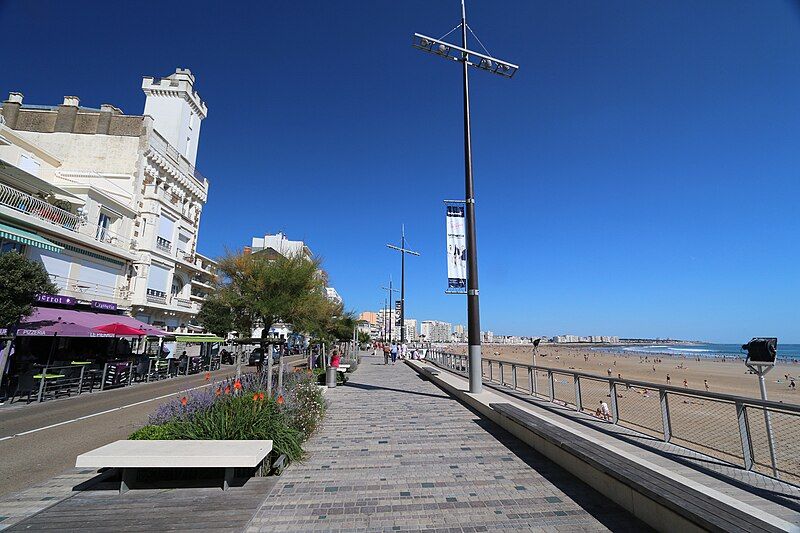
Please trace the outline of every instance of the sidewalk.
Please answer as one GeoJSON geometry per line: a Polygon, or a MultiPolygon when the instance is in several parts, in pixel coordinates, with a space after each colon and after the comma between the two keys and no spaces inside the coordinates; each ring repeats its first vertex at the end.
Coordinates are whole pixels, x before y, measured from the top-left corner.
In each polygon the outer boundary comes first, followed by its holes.
{"type": "Polygon", "coordinates": [[[309,456],[304,463],[292,465],[280,478],[250,523],[249,531],[382,530],[493,531],[503,529],[550,531],[600,530],[647,531],[647,527],[602,496],[501,429],[470,411],[405,365],[383,366],[383,357],[365,357],[347,385],[327,392],[330,404],[324,427],[308,443],[309,456]]]}

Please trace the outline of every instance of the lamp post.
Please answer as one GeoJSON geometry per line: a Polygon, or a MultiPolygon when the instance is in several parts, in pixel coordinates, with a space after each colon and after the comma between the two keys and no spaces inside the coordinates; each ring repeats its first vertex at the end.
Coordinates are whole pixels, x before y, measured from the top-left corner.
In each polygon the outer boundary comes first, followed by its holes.
{"type": "Polygon", "coordinates": [[[398,251],[401,253],[401,281],[400,300],[401,304],[400,309],[400,342],[401,344],[405,343],[405,323],[404,319],[405,315],[405,292],[404,273],[405,255],[410,254],[416,256],[420,256],[419,253],[405,248],[405,241],[404,224],[401,227],[401,243],[400,247],[389,244],[385,245],[390,249],[398,251]]]}
{"type": "MultiPolygon", "coordinates": [[[[393,301],[393,294],[400,291],[392,288],[392,280],[390,275],[389,282],[389,287],[381,287],[388,292],[388,297],[389,305],[387,308],[387,315],[391,312],[391,308],[393,301]]],[[[392,314],[392,318],[387,318],[388,324],[388,340],[391,345],[392,341],[392,324],[393,312],[392,314]]]]}
{"type": "Polygon", "coordinates": [[[519,67],[506,61],[469,50],[467,40],[467,30],[472,31],[467,24],[466,17],[465,0],[461,0],[461,21],[460,25],[462,41],[460,47],[438,39],[415,33],[413,37],[413,47],[448,59],[460,62],[462,66],[465,170],[465,218],[467,249],[467,305],[468,327],[469,379],[470,393],[480,393],[482,389],[481,374],[481,351],[480,322],[475,213],[475,198],[473,181],[469,92],[468,65],[508,78],[513,77],[519,67]]]}

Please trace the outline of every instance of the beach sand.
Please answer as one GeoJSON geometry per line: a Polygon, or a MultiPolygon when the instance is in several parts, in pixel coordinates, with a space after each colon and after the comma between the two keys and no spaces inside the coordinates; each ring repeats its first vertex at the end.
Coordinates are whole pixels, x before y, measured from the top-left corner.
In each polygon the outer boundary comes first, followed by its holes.
{"type": "MultiPolygon", "coordinates": [[[[610,368],[613,376],[665,385],[668,373],[673,386],[682,387],[685,379],[689,389],[704,390],[704,379],[708,381],[709,391],[756,398],[760,398],[757,376],[749,373],[742,360],[729,358],[725,361],[714,358],[697,358],[655,354],[643,354],[624,352],[612,352],[593,350],[593,346],[569,346],[550,344],[541,344],[536,360],[537,366],[558,369],[570,369],[607,377],[610,368]],[[652,362],[659,357],[661,362],[652,362]],[[645,355],[649,358],[641,363],[645,355]]],[[[769,400],[800,404],[800,392],[790,390],[785,375],[800,377],[800,364],[780,362],[765,376],[769,400]]],[[[532,363],[532,345],[506,345],[484,344],[482,348],[483,357],[528,364],[532,363]]],[[[455,353],[466,354],[466,345],[455,345],[446,349],[455,353]]],[[[800,379],[795,382],[800,388],[800,379]]]]}

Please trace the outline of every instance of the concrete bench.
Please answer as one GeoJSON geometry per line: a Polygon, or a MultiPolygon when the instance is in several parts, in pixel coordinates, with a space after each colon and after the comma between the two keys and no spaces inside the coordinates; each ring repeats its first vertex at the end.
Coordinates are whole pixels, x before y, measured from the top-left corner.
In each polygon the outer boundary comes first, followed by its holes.
{"type": "MultiPolygon", "coordinates": [[[[760,531],[775,532],[787,530],[782,520],[770,520],[770,515],[759,517],[738,508],[735,500],[727,501],[712,497],[697,488],[690,486],[623,456],[610,452],[603,446],[550,423],[509,403],[491,403],[490,408],[506,418],[518,424],[603,474],[609,476],[638,494],[671,511],[694,526],[706,531],[760,531]]],[[[678,530],[665,520],[662,524],[665,529],[678,530]]],[[[606,496],[609,496],[610,486],[606,485],[606,496]]]]}
{"type": "Polygon", "coordinates": [[[113,467],[121,470],[122,474],[120,493],[126,492],[132,485],[136,478],[136,470],[142,468],[225,468],[223,490],[227,490],[234,476],[234,468],[256,468],[268,455],[272,449],[272,440],[119,440],[78,456],[75,466],[79,468],[100,468],[113,467]]]}

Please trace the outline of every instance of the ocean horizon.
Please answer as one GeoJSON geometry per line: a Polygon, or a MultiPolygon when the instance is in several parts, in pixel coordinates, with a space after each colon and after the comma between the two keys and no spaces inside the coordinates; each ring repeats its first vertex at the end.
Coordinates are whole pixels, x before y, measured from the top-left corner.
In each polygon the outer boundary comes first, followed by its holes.
{"type": "MultiPolygon", "coordinates": [[[[742,344],[698,343],[674,344],[664,344],[655,343],[646,345],[618,345],[593,348],[593,350],[600,351],[621,352],[646,356],[658,354],[672,356],[697,357],[705,357],[710,358],[721,357],[746,359],[746,353],[742,348],[742,344]]],[[[777,345],[777,359],[786,361],[800,360],[800,344],[792,344],[785,343],[777,345]]]]}

